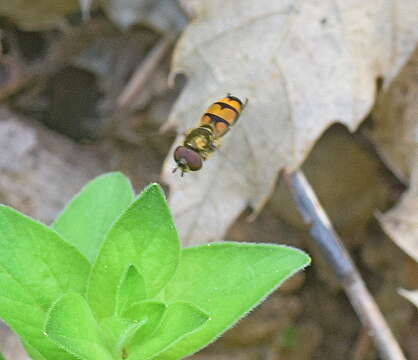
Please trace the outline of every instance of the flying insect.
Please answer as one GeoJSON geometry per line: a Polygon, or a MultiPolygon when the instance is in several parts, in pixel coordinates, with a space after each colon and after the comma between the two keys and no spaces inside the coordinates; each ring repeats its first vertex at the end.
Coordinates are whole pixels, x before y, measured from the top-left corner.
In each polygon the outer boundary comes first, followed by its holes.
{"type": "Polygon", "coordinates": [[[239,98],[228,94],[226,97],[219,100],[210,106],[201,118],[198,127],[191,129],[186,132],[183,144],[177,147],[174,152],[174,159],[178,166],[173,169],[173,173],[180,169],[182,177],[186,172],[193,171],[197,171],[202,168],[204,161],[219,147],[221,139],[237,121],[248,100],[243,103],[239,98]]]}

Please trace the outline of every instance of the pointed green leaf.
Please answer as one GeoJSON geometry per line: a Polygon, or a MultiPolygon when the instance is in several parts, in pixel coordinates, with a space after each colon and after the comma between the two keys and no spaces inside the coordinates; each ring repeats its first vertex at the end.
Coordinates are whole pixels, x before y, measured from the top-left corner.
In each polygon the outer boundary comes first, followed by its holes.
{"type": "Polygon", "coordinates": [[[88,300],[98,320],[111,316],[115,313],[117,289],[121,278],[126,269],[129,265],[134,264],[144,279],[147,296],[152,297],[159,292],[173,275],[177,266],[179,254],[179,241],[175,227],[163,193],[160,187],[155,184],[146,188],[127,210],[121,216],[109,231],[92,270],[88,292],[88,300]]]}
{"type": "Polygon", "coordinates": [[[169,305],[162,319],[161,323],[153,334],[152,337],[143,343],[135,344],[128,353],[134,359],[148,360],[154,357],[166,349],[180,340],[186,335],[191,333],[202,326],[209,319],[208,315],[190,303],[180,302],[169,305]]]}
{"type": "Polygon", "coordinates": [[[73,359],[71,355],[67,355],[44,336],[43,329],[46,313],[54,301],[65,292],[72,291],[84,293],[90,268],[88,261],[71,245],[62,240],[57,233],[46,226],[37,222],[10,208],[0,205],[0,317],[7,323],[19,334],[26,344],[36,349],[47,359],[73,359]]]}
{"type": "Polygon", "coordinates": [[[49,313],[45,327],[46,335],[61,347],[78,358],[85,360],[112,360],[112,357],[102,340],[100,330],[86,301],[81,295],[74,293],[69,293],[64,295],[54,304],[49,313]]]}
{"type": "Polygon", "coordinates": [[[123,314],[123,318],[128,319],[131,321],[145,321],[144,326],[137,330],[132,340],[127,346],[131,343],[134,345],[138,345],[143,343],[152,336],[154,332],[157,328],[160,323],[166,309],[166,305],[163,303],[155,301],[144,301],[133,305],[129,308],[123,314]]]}
{"type": "Polygon", "coordinates": [[[132,201],[134,196],[131,184],[127,178],[121,173],[111,173],[97,177],[83,188],[79,194],[74,197],[55,221],[52,226],[64,239],[78,248],[80,252],[87,257],[91,263],[94,260],[107,232],[111,226],[120,215],[129,205],[132,201]]]}
{"type": "Polygon", "coordinates": [[[307,266],[310,262],[309,256],[299,250],[284,246],[241,243],[230,243],[224,242],[183,249],[180,263],[175,276],[165,288],[165,301],[187,301],[194,304],[209,314],[210,320],[198,330],[173,346],[155,359],[162,360],[169,360],[180,359],[197,351],[212,341],[247,313],[291,275],[307,266]]]}
{"type": "Polygon", "coordinates": [[[154,331],[160,322],[166,308],[164,303],[153,301],[143,301],[130,307],[124,314],[123,318],[115,316],[102,320],[100,324],[102,334],[107,344],[113,344],[112,353],[117,358],[125,356],[129,353],[130,346],[148,338],[154,331]]]}
{"type": "Polygon", "coordinates": [[[131,305],[137,302],[142,301],[146,299],[145,283],[143,278],[134,265],[130,265],[127,270],[122,279],[121,283],[117,289],[116,304],[116,314],[121,314],[125,310],[131,305]]]}
{"type": "Polygon", "coordinates": [[[143,327],[146,321],[145,319],[138,321],[130,321],[116,316],[112,316],[114,317],[107,318],[101,321],[100,328],[103,340],[108,346],[110,350],[114,357],[119,359],[121,357],[126,353],[124,347],[129,344],[139,328],[143,327]]]}

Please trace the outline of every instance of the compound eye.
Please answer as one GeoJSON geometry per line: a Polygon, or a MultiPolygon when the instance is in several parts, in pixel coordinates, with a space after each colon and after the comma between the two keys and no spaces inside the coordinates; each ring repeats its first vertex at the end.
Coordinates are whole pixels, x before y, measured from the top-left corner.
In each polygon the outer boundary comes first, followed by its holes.
{"type": "Polygon", "coordinates": [[[195,151],[188,148],[184,146],[178,146],[174,152],[174,159],[179,165],[180,166],[182,165],[186,167],[191,171],[195,171],[199,170],[202,166],[202,159],[199,154],[195,151]]]}
{"type": "Polygon", "coordinates": [[[202,159],[199,154],[194,151],[190,150],[188,154],[186,159],[189,167],[191,171],[196,171],[202,168],[202,159]]]}

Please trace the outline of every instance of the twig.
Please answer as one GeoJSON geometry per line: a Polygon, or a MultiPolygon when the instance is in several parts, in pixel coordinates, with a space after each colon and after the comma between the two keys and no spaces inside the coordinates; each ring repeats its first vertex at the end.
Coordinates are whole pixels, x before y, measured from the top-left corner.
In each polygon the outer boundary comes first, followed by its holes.
{"type": "Polygon", "coordinates": [[[132,76],[129,82],[119,96],[117,102],[118,107],[123,108],[129,106],[142,90],[145,84],[162,60],[164,56],[168,50],[172,42],[172,36],[164,36],[158,43],[149,53],[145,59],[140,65],[132,76]]]}
{"type": "Polygon", "coordinates": [[[310,233],[323,254],[335,272],[339,281],[346,293],[359,318],[374,342],[383,359],[390,360],[406,360],[399,345],[393,335],[384,318],[351,259],[348,252],[344,247],[339,237],[318,200],[312,188],[301,171],[297,171],[291,174],[285,174],[285,180],[288,186],[292,191],[299,210],[306,222],[311,226],[310,233]]]}

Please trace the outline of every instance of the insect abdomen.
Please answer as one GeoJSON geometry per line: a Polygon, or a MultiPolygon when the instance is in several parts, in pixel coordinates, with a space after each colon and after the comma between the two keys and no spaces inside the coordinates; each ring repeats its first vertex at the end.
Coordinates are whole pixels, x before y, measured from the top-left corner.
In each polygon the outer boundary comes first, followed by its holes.
{"type": "Polygon", "coordinates": [[[200,121],[200,125],[209,125],[213,126],[214,132],[216,137],[220,137],[224,135],[229,129],[237,120],[242,110],[243,105],[241,101],[237,98],[233,96],[228,96],[211,105],[206,112],[202,117],[200,121]]]}

